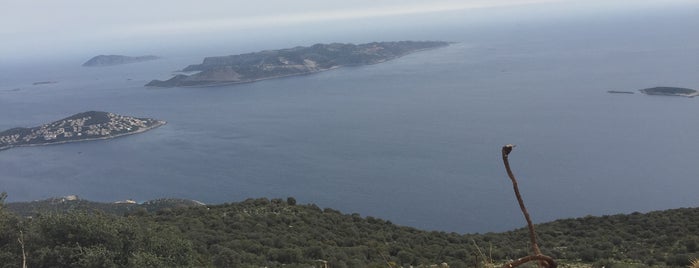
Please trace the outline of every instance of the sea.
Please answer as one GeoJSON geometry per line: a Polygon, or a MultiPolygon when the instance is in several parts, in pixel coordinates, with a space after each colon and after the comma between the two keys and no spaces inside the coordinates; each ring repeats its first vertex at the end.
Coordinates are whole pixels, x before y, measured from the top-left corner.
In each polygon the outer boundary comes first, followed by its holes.
{"type": "MultiPolygon", "coordinates": [[[[400,41],[402,36],[456,42],[448,47],[420,52],[379,64],[344,68],[319,73],[230,86],[197,88],[144,88],[151,79],[166,79],[183,67],[201,62],[204,53],[172,53],[159,60],[125,65],[88,68],[79,65],[90,57],[36,64],[0,65],[0,129],[37,126],[81,112],[95,110],[168,121],[167,125],[144,133],[114,139],[46,146],[16,148],[0,151],[0,190],[9,193],[8,201],[29,201],[69,195],[102,202],[132,199],[140,202],[160,198],[187,198],[211,204],[243,201],[248,198],[295,198],[300,202],[389,220],[395,224],[429,230],[463,233],[504,231],[526,226],[501,159],[502,145],[517,144],[509,158],[525,202],[534,221],[540,223],[563,218],[605,215],[699,206],[699,99],[643,95],[636,90],[658,86],[673,86],[699,89],[699,36],[692,25],[699,25],[695,10],[682,10],[669,14],[646,13],[621,17],[608,16],[595,20],[568,20],[502,24],[488,28],[453,25],[426,31],[393,32],[386,37],[400,41]],[[609,94],[608,90],[633,91],[637,94],[609,94]],[[55,83],[32,85],[46,80],[55,83]]],[[[254,46],[230,46],[209,56],[258,51],[254,46]]]]}

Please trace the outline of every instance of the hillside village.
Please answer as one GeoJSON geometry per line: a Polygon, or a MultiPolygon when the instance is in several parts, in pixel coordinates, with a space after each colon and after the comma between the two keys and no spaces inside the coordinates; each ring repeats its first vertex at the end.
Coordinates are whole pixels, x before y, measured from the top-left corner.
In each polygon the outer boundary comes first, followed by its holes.
{"type": "Polygon", "coordinates": [[[110,138],[142,132],[165,124],[166,122],[148,118],[138,118],[120,115],[112,113],[91,111],[74,115],[54,122],[37,127],[31,128],[16,128],[0,132],[0,150],[18,146],[40,145],[45,144],[77,141],[110,138]]]}

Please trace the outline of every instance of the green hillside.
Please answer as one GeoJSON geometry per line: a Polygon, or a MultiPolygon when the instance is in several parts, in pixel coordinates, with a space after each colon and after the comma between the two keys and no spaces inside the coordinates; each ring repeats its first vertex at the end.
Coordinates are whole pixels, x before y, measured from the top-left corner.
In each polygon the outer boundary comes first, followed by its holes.
{"type": "MultiPolygon", "coordinates": [[[[28,267],[296,267],[319,267],[326,261],[330,267],[356,267],[423,266],[447,264],[451,267],[482,267],[484,256],[498,263],[529,255],[528,233],[525,229],[501,233],[467,234],[422,231],[414,228],[399,226],[381,219],[340,212],[332,209],[322,209],[313,204],[298,205],[292,197],[285,200],[259,198],[236,203],[213,205],[183,205],[179,202],[163,203],[156,207],[119,211],[90,206],[85,201],[71,209],[42,209],[36,202],[32,208],[34,216],[21,216],[10,209],[26,211],[27,205],[5,204],[0,211],[0,267],[21,267],[23,241],[28,267]]],[[[699,208],[684,208],[656,212],[560,220],[536,226],[543,253],[553,257],[565,267],[567,263],[585,263],[596,266],[617,267],[686,267],[691,259],[699,256],[699,208]]]]}

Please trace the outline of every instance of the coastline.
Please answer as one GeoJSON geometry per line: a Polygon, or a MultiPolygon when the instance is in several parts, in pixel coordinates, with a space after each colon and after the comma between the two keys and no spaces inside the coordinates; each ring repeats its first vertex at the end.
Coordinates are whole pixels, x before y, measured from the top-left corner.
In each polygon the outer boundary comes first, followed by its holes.
{"type": "MultiPolygon", "coordinates": [[[[143,86],[149,88],[171,88],[175,87],[184,88],[195,88],[218,87],[251,83],[260,81],[273,79],[289,77],[309,75],[322,72],[333,70],[342,67],[346,66],[334,66],[334,67],[323,69],[321,69],[314,71],[302,73],[283,75],[273,76],[247,80],[237,81],[232,81],[216,82],[207,84],[186,86],[171,86],[167,87],[159,86],[143,86]]],[[[361,64],[357,66],[362,66],[361,64]]]]}

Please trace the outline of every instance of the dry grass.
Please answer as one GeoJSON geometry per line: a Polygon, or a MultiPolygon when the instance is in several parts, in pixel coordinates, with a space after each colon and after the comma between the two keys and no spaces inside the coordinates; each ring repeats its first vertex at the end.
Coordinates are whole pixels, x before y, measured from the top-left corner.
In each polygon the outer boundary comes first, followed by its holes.
{"type": "Polygon", "coordinates": [[[687,267],[692,268],[699,268],[699,259],[695,258],[693,260],[692,258],[690,265],[687,267]]]}
{"type": "Polygon", "coordinates": [[[492,258],[492,243],[490,246],[489,255],[487,256],[485,255],[475,241],[475,240],[471,239],[479,255],[479,258],[484,268],[495,268],[495,264],[493,259],[492,258]]]}

